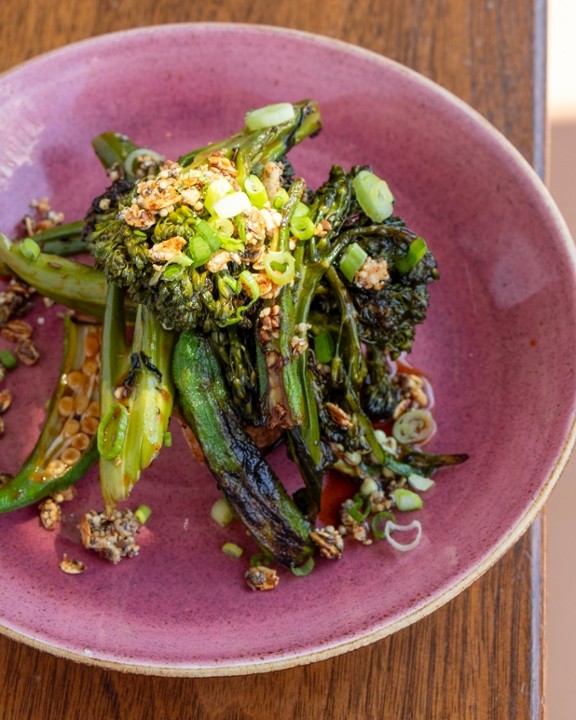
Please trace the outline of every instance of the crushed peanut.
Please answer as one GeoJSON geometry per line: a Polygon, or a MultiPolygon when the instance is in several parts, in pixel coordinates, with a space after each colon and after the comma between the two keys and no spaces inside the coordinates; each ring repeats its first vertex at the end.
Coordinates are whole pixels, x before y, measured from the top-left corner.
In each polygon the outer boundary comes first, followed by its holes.
{"type": "Polygon", "coordinates": [[[67,574],[79,574],[83,573],[85,569],[85,565],[82,561],[70,558],[64,553],[63,559],[60,561],[59,566],[62,571],[67,574]]]}
{"type": "Polygon", "coordinates": [[[245,573],[245,578],[248,585],[253,591],[266,591],[273,590],[279,584],[279,577],[275,569],[260,565],[252,567],[245,573]]]}
{"type": "Polygon", "coordinates": [[[80,527],[82,542],[84,547],[95,551],[104,558],[116,564],[126,557],[134,557],[138,555],[140,549],[135,539],[141,528],[140,523],[130,509],[114,510],[111,516],[93,510],[85,514],[81,520],[80,527]]]}

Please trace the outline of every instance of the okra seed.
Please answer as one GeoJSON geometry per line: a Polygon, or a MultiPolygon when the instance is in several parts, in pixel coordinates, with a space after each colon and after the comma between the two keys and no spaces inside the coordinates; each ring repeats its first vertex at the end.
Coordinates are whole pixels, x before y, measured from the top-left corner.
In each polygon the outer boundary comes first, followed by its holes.
{"type": "Polygon", "coordinates": [[[88,435],[91,436],[95,435],[98,429],[99,422],[97,418],[93,416],[88,416],[82,418],[80,422],[80,427],[83,432],[88,435]]]}
{"type": "Polygon", "coordinates": [[[87,434],[80,432],[72,436],[71,443],[71,447],[78,450],[82,452],[89,446],[90,440],[87,434]]]}
{"type": "Polygon", "coordinates": [[[74,400],[72,396],[63,396],[58,403],[58,410],[61,415],[66,416],[71,415],[74,411],[74,400]]]}
{"type": "Polygon", "coordinates": [[[68,447],[61,454],[60,458],[63,463],[67,465],[74,465],[80,458],[81,454],[79,450],[73,447],[68,447]]]}
{"type": "Polygon", "coordinates": [[[80,423],[74,418],[70,418],[64,425],[62,433],[65,438],[69,438],[75,435],[79,431],[80,427],[80,423]]]}

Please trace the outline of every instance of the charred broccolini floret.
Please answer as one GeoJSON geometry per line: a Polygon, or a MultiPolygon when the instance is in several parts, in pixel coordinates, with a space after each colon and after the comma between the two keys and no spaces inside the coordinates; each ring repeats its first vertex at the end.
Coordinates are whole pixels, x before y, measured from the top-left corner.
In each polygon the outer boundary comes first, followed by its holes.
{"type": "Polygon", "coordinates": [[[141,180],[120,179],[92,204],[84,232],[98,267],[109,281],[125,289],[132,299],[147,306],[167,328],[180,330],[196,328],[206,330],[242,322],[243,316],[256,297],[260,273],[252,269],[260,256],[265,239],[274,231],[279,215],[273,208],[262,210],[270,195],[281,189],[274,179],[275,173],[282,174],[281,163],[292,146],[320,129],[320,117],[315,102],[305,101],[294,105],[290,119],[275,126],[244,130],[230,138],[184,156],[177,162],[164,162],[158,173],[141,180]],[[259,177],[271,176],[267,192],[259,177]]]}

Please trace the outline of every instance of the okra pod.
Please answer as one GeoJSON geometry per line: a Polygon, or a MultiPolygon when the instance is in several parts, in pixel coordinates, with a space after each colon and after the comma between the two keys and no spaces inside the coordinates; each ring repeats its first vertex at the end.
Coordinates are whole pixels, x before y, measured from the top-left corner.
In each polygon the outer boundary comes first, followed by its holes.
{"type": "Polygon", "coordinates": [[[310,535],[311,527],[245,430],[230,401],[222,373],[208,340],[191,332],[185,332],[180,335],[175,347],[173,362],[173,378],[178,391],[182,413],[198,440],[209,468],[214,476],[219,487],[236,514],[258,543],[281,563],[290,567],[301,567],[309,558],[313,551],[310,535]]]}
{"type": "Polygon", "coordinates": [[[98,389],[99,367],[98,357],[101,333],[100,326],[79,321],[68,315],[65,320],[64,354],[59,381],[49,404],[47,417],[38,440],[19,472],[0,488],[0,514],[33,504],[53,493],[63,490],[79,480],[97,459],[96,436],[98,425],[98,389]]]}

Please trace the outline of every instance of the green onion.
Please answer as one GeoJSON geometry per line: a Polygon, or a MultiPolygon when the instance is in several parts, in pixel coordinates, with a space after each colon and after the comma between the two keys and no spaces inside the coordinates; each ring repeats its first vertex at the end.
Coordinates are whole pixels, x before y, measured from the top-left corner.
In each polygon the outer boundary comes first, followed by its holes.
{"type": "Polygon", "coordinates": [[[248,112],[245,116],[245,126],[249,131],[253,131],[275,126],[293,120],[295,116],[295,110],[293,105],[285,102],[268,105],[248,112]]]}
{"type": "Polygon", "coordinates": [[[36,242],[31,238],[27,238],[22,241],[19,247],[21,253],[26,260],[33,262],[37,260],[40,256],[41,250],[37,242],[36,242]]]}
{"type": "Polygon", "coordinates": [[[142,525],[146,523],[150,517],[152,513],[151,509],[147,504],[142,504],[135,510],[134,514],[137,519],[142,525]]]}
{"type": "Polygon", "coordinates": [[[214,204],[219,200],[228,194],[234,192],[234,188],[230,182],[224,178],[220,178],[215,180],[208,186],[204,200],[204,207],[212,214],[214,214],[214,204]]]}
{"type": "Polygon", "coordinates": [[[362,483],[360,487],[360,493],[364,496],[369,496],[373,493],[380,491],[380,486],[377,481],[373,478],[367,477],[362,483]]]}
{"type": "Polygon", "coordinates": [[[0,351],[0,364],[4,366],[8,370],[16,368],[18,364],[18,359],[9,349],[5,349],[0,351]]]}
{"type": "Polygon", "coordinates": [[[361,522],[367,518],[371,510],[371,502],[368,497],[366,497],[360,494],[354,495],[354,505],[348,509],[348,515],[356,522],[361,522]]]}
{"type": "Polygon", "coordinates": [[[314,337],[314,350],[317,362],[321,364],[327,364],[333,359],[335,352],[335,345],[333,337],[330,331],[324,330],[314,337]]]}
{"type": "Polygon", "coordinates": [[[309,574],[314,568],[315,563],[314,562],[314,558],[310,557],[302,566],[296,567],[291,567],[292,573],[296,576],[305,576],[309,574]]]}
{"type": "Polygon", "coordinates": [[[244,270],[239,274],[238,281],[240,282],[241,286],[250,297],[254,300],[258,299],[260,295],[260,289],[255,277],[250,271],[244,270]]]}
{"type": "Polygon", "coordinates": [[[119,403],[114,403],[101,420],[98,427],[97,436],[97,447],[99,452],[102,457],[108,460],[114,460],[120,453],[124,444],[128,423],[129,414],[125,406],[119,403]]]}
{"type": "Polygon", "coordinates": [[[395,421],[392,430],[392,434],[397,441],[402,444],[410,444],[422,442],[429,439],[433,435],[436,430],[436,423],[430,411],[419,408],[408,410],[395,421]]]}
{"type": "Polygon", "coordinates": [[[314,236],[315,226],[311,218],[307,215],[302,215],[300,216],[293,216],[290,222],[290,228],[291,234],[299,240],[307,240],[314,236]]]}
{"type": "Polygon", "coordinates": [[[225,195],[214,202],[213,209],[213,213],[220,218],[231,218],[236,216],[245,211],[250,209],[251,203],[246,193],[242,191],[235,191],[225,195]]]}
{"type": "Polygon", "coordinates": [[[352,182],[352,186],[359,204],[367,216],[375,222],[382,222],[392,215],[393,209],[394,198],[386,182],[370,171],[366,170],[361,170],[355,177],[352,182]]]}
{"type": "Polygon", "coordinates": [[[210,248],[211,252],[217,251],[220,247],[222,243],[221,237],[217,230],[214,229],[206,220],[198,219],[195,225],[198,234],[203,238],[210,248]]]}
{"type": "Polygon", "coordinates": [[[406,274],[412,270],[421,260],[427,252],[427,245],[423,238],[419,237],[411,242],[406,255],[396,259],[394,263],[396,269],[402,274],[406,274]]]}
{"type": "Polygon", "coordinates": [[[407,512],[421,509],[423,506],[423,500],[419,495],[409,490],[401,488],[397,488],[392,494],[396,507],[402,512],[407,512]]]}
{"type": "Polygon", "coordinates": [[[257,175],[251,174],[246,179],[244,182],[244,189],[252,204],[256,207],[260,209],[264,207],[268,201],[268,196],[264,185],[257,175]]]}
{"type": "Polygon", "coordinates": [[[221,236],[231,237],[234,232],[234,223],[230,219],[226,218],[220,218],[214,216],[207,221],[210,226],[221,236]]]}
{"type": "Polygon", "coordinates": [[[386,534],[385,528],[386,524],[389,520],[395,521],[395,516],[390,512],[383,511],[374,515],[371,521],[371,526],[372,532],[377,539],[383,539],[386,534]]]}
{"type": "Polygon", "coordinates": [[[199,235],[195,235],[190,239],[188,249],[194,261],[194,268],[200,267],[200,266],[205,264],[210,258],[212,254],[209,244],[199,235]]]}
{"type": "Polygon", "coordinates": [[[231,542],[227,542],[223,544],[221,549],[223,553],[231,557],[240,558],[244,552],[242,548],[236,544],[231,542]]]}
{"type": "Polygon", "coordinates": [[[353,282],[356,273],[362,266],[368,257],[367,253],[364,251],[358,243],[351,243],[346,249],[339,263],[339,268],[343,275],[349,282],[353,282]]]}
{"type": "Polygon", "coordinates": [[[178,263],[170,263],[165,265],[161,275],[167,280],[171,280],[176,278],[182,275],[183,271],[183,266],[178,263]]]}
{"type": "Polygon", "coordinates": [[[228,502],[225,498],[221,497],[212,505],[210,513],[211,517],[219,526],[224,527],[228,526],[234,520],[234,514],[228,502]]]}
{"type": "Polygon", "coordinates": [[[407,479],[408,482],[413,489],[421,492],[425,492],[435,485],[435,481],[427,477],[415,473],[408,476],[407,479]]]}
{"type": "Polygon", "coordinates": [[[289,195],[287,191],[282,187],[275,195],[272,203],[272,207],[277,210],[282,210],[286,204],[289,199],[289,195]]]}
{"type": "Polygon", "coordinates": [[[292,217],[298,217],[305,216],[309,215],[310,211],[310,207],[301,201],[298,201],[294,207],[292,213],[292,217]]]}
{"type": "Polygon", "coordinates": [[[164,436],[163,443],[165,447],[170,448],[172,445],[172,436],[171,432],[167,431],[164,434],[164,436]]]}
{"type": "Polygon", "coordinates": [[[268,277],[277,285],[283,285],[292,281],[295,276],[295,263],[294,258],[288,251],[282,252],[270,252],[264,255],[263,260],[264,269],[268,277]]]}

